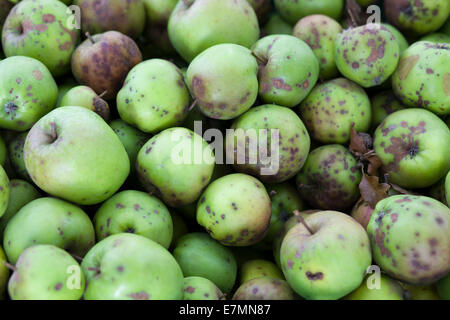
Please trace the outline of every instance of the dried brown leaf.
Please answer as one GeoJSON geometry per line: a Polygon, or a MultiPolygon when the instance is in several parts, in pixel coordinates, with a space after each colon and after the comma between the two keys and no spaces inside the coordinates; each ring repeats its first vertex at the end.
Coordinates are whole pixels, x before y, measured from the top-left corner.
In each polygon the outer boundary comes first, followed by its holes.
{"type": "Polygon", "coordinates": [[[380,183],[379,178],[375,176],[370,176],[364,173],[362,179],[359,185],[360,192],[363,199],[367,202],[374,208],[377,203],[388,196],[388,190],[390,189],[390,185],[385,183],[380,183]]]}

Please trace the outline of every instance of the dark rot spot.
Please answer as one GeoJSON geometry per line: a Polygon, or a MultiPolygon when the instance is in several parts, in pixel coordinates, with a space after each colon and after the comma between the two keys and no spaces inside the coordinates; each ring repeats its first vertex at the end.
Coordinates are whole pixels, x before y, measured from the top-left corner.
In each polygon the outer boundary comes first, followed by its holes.
{"type": "Polygon", "coordinates": [[[184,290],[187,292],[191,294],[195,292],[195,288],[191,287],[193,286],[189,286],[184,290]]]}
{"type": "Polygon", "coordinates": [[[434,71],[432,69],[428,68],[426,70],[427,75],[428,74],[434,74],[434,71]]]}
{"type": "Polygon", "coordinates": [[[46,14],[42,16],[42,19],[44,23],[53,23],[55,20],[55,16],[51,14],[46,14]]]}
{"type": "Polygon", "coordinates": [[[118,266],[117,269],[119,272],[123,272],[124,268],[123,266],[118,266]]]}
{"type": "Polygon", "coordinates": [[[307,271],[305,274],[308,279],[314,281],[318,280],[322,280],[323,278],[323,273],[321,272],[311,273],[313,272],[307,271]]]}
{"type": "Polygon", "coordinates": [[[116,208],[124,208],[124,207],[121,203],[117,203],[116,206],[116,208]]]}
{"type": "Polygon", "coordinates": [[[435,221],[436,221],[438,225],[442,225],[443,223],[443,219],[440,217],[436,218],[435,221]]]}
{"type": "Polygon", "coordinates": [[[57,283],[54,287],[55,290],[57,291],[61,290],[62,286],[63,286],[62,283],[57,283]]]}
{"type": "Polygon", "coordinates": [[[309,88],[309,83],[308,79],[303,82],[302,87],[305,89],[309,88]]]}
{"type": "Polygon", "coordinates": [[[255,294],[260,290],[256,287],[255,286],[252,290],[252,293],[255,294]]]}
{"type": "Polygon", "coordinates": [[[128,296],[134,300],[149,300],[150,296],[147,293],[143,291],[136,293],[132,293],[128,295],[128,296]]]}
{"type": "Polygon", "coordinates": [[[359,68],[359,63],[357,62],[353,62],[352,64],[352,68],[355,69],[359,68]]]}
{"type": "Polygon", "coordinates": [[[202,79],[199,79],[201,78],[195,76],[192,80],[192,84],[193,90],[195,94],[197,97],[201,98],[203,97],[205,93],[205,88],[202,79]]]}
{"type": "Polygon", "coordinates": [[[292,269],[293,265],[293,261],[292,260],[288,260],[287,265],[288,268],[291,269],[292,269]]]}
{"type": "Polygon", "coordinates": [[[287,91],[291,91],[291,86],[285,83],[283,79],[279,78],[274,78],[276,79],[272,79],[272,85],[277,89],[285,90],[287,91]]]}
{"type": "Polygon", "coordinates": [[[205,208],[208,214],[209,213],[211,212],[211,210],[209,206],[205,206],[207,207],[205,208]]]}

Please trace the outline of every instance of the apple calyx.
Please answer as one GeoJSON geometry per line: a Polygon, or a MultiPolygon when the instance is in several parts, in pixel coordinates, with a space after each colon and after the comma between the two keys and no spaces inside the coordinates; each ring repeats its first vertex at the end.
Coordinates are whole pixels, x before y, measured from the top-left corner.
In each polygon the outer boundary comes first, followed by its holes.
{"type": "Polygon", "coordinates": [[[6,104],[5,102],[4,108],[6,113],[9,114],[15,112],[18,108],[17,104],[16,104],[13,102],[7,102],[6,104]]]}
{"type": "Polygon", "coordinates": [[[296,216],[298,220],[308,231],[312,236],[314,233],[310,227],[308,225],[298,210],[294,210],[293,212],[295,216],[296,216]]]}
{"type": "Polygon", "coordinates": [[[50,133],[49,131],[48,135],[50,139],[49,143],[51,144],[52,143],[56,141],[58,137],[56,128],[56,124],[54,122],[50,122],[50,133]]]}

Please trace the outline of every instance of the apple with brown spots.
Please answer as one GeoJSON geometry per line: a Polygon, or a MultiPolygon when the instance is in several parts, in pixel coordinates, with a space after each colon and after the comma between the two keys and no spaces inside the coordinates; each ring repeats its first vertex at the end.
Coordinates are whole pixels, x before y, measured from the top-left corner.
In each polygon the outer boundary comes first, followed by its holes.
{"type": "Polygon", "coordinates": [[[260,277],[255,279],[250,280],[242,284],[236,291],[233,296],[232,300],[295,300],[295,294],[286,281],[275,278],[267,277],[260,277]]]}
{"type": "Polygon", "coordinates": [[[388,173],[392,182],[404,188],[423,188],[431,186],[443,178],[450,168],[450,131],[446,124],[437,116],[429,111],[423,109],[409,108],[390,114],[378,127],[375,132],[374,143],[374,149],[382,163],[384,172],[388,173]]]}
{"type": "Polygon", "coordinates": [[[338,78],[317,85],[311,92],[307,98],[303,100],[299,107],[300,116],[306,126],[311,137],[315,140],[325,144],[333,143],[346,144],[350,139],[350,132],[352,125],[357,132],[368,132],[371,122],[371,107],[369,98],[365,91],[359,86],[350,80],[343,78],[338,78]]]}
{"type": "Polygon", "coordinates": [[[396,96],[405,104],[411,107],[424,108],[441,116],[450,115],[450,44],[440,43],[436,43],[420,41],[413,44],[402,54],[398,67],[392,78],[392,87],[396,96]]]}
{"type": "Polygon", "coordinates": [[[388,274],[397,279],[411,284],[424,285],[433,283],[444,277],[450,270],[450,209],[435,199],[422,196],[404,195],[396,195],[378,202],[368,225],[367,229],[371,242],[374,261],[388,274]]]}
{"type": "Polygon", "coordinates": [[[66,25],[69,18],[67,13],[68,7],[60,1],[54,0],[35,0],[33,1],[22,1],[13,8],[5,21],[2,37],[3,49],[7,57],[12,56],[26,56],[34,58],[42,62],[50,71],[55,76],[60,76],[67,73],[70,69],[70,60],[78,40],[80,32],[76,29],[71,29],[66,25]]]}
{"type": "Polygon", "coordinates": [[[108,31],[104,33],[91,36],[79,45],[76,49],[73,54],[71,63],[73,75],[80,84],[85,85],[93,89],[98,95],[103,94],[104,100],[110,100],[114,99],[121,88],[128,73],[133,67],[142,61],[142,55],[136,43],[129,37],[117,31],[108,31]]]}
{"type": "Polygon", "coordinates": [[[86,86],[76,86],[68,91],[62,98],[60,102],[60,107],[69,106],[77,106],[84,107],[98,114],[107,122],[109,121],[110,109],[108,104],[101,96],[97,95],[95,91],[91,88],[86,86]]]}
{"type": "Polygon", "coordinates": [[[217,286],[211,281],[205,278],[196,276],[192,276],[184,278],[183,293],[183,300],[225,300],[225,296],[217,286]]]}
{"type": "Polygon", "coordinates": [[[224,176],[216,180],[209,185],[201,196],[197,208],[197,222],[207,230],[212,237],[225,245],[234,246],[246,246],[254,244],[262,240],[265,236],[269,228],[271,215],[271,205],[270,198],[261,182],[255,178],[245,174],[237,173],[224,176]]]}
{"type": "Polygon", "coordinates": [[[143,32],[146,21],[146,14],[143,0],[75,0],[73,4],[79,6],[81,10],[81,26],[83,33],[90,32],[88,33],[94,34],[103,33],[111,30],[115,30],[129,36],[134,39],[138,38],[143,32]]]}
{"type": "Polygon", "coordinates": [[[45,244],[40,244],[28,248],[22,252],[15,266],[12,267],[14,271],[8,283],[8,292],[12,300],[78,300],[82,297],[85,287],[85,278],[82,272],[79,263],[68,253],[64,250],[53,245],[45,244]]]}
{"type": "Polygon", "coordinates": [[[53,109],[56,103],[58,95],[58,87],[51,74],[44,64],[37,60],[32,58],[21,56],[14,56],[0,61],[0,73],[2,77],[0,84],[0,128],[22,132],[29,129],[43,116],[53,109]]]}
{"type": "Polygon", "coordinates": [[[309,203],[313,208],[329,210],[345,210],[351,208],[359,198],[360,194],[358,186],[361,181],[361,172],[356,159],[344,146],[335,144],[318,147],[311,152],[308,157],[305,164],[296,179],[297,187],[303,200],[309,203]]]}
{"type": "Polygon", "coordinates": [[[257,59],[259,66],[258,78],[259,80],[259,93],[264,102],[276,104],[291,108],[297,105],[307,96],[314,86],[318,78],[319,68],[319,64],[311,48],[302,40],[290,35],[272,35],[260,39],[252,48],[252,53],[257,59]]]}

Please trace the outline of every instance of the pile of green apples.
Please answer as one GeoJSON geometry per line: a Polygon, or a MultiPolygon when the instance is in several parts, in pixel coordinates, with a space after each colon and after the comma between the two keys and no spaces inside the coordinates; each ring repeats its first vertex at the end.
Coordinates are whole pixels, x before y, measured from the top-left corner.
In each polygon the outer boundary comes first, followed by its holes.
{"type": "Polygon", "coordinates": [[[345,299],[360,300],[450,299],[450,1],[444,0],[101,0],[0,0],[0,224],[0,297],[7,299],[22,299],[251,300],[345,299]],[[268,173],[259,152],[268,146],[256,143],[267,131],[275,131],[277,170],[268,173]],[[221,142],[197,130],[199,122],[204,129],[224,134],[221,142]],[[175,158],[182,150],[194,150],[188,161],[180,162],[175,158]],[[258,132],[255,136],[228,135],[229,129],[258,132]],[[227,161],[220,161],[222,152],[227,154],[227,161]]]}

